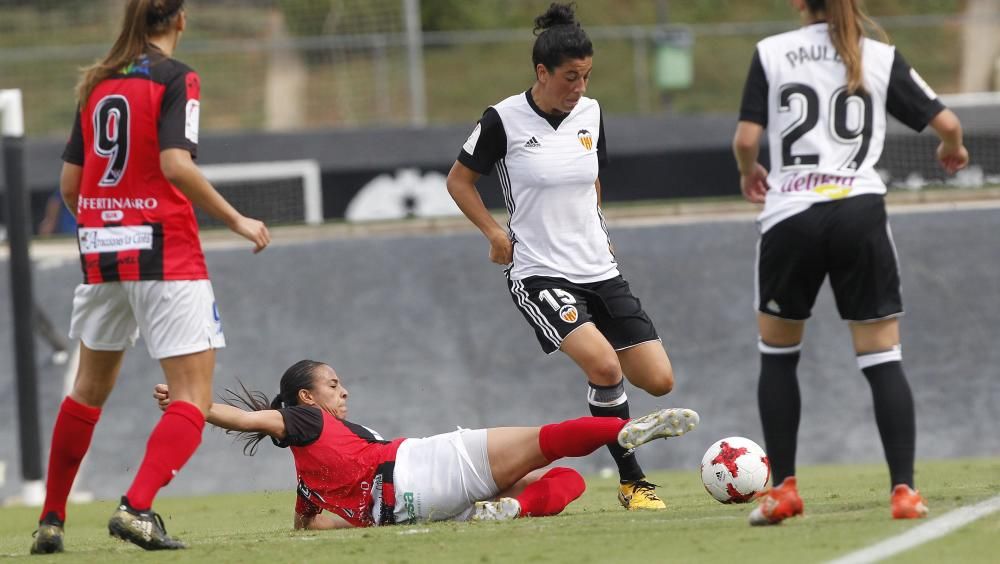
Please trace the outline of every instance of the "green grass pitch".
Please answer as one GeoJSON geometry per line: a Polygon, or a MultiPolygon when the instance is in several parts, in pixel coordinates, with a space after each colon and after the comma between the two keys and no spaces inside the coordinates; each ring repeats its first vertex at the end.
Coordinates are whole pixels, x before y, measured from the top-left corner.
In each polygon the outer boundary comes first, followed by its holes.
{"type": "MultiPolygon", "coordinates": [[[[776,527],[750,528],[745,521],[751,505],[720,505],[704,492],[696,470],[652,473],[669,508],[662,512],[626,512],[616,505],[615,480],[590,477],[586,494],[558,517],[489,523],[439,523],[341,531],[301,532],[291,531],[294,492],[287,491],[186,498],[164,496],[155,503],[170,533],[189,543],[189,550],[167,553],[148,553],[108,537],[106,523],[115,502],[105,501],[70,507],[65,555],[28,557],[37,509],[9,508],[0,509],[0,560],[24,558],[34,562],[229,562],[252,563],[314,562],[465,563],[558,562],[588,563],[643,562],[746,564],[757,562],[823,562],[904,532],[925,521],[894,521],[889,518],[887,472],[882,464],[802,467],[799,471],[800,491],[805,501],[806,515],[776,527]]],[[[917,482],[931,509],[931,518],[1000,494],[1000,458],[917,462],[917,482]]],[[[947,535],[889,559],[889,563],[1000,562],[1000,513],[994,513],[947,535]]]]}

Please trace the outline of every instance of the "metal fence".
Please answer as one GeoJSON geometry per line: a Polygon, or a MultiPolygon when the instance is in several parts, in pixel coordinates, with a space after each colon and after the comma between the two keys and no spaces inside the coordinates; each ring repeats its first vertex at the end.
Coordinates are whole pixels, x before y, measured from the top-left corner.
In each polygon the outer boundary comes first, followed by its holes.
{"type": "MultiPolygon", "coordinates": [[[[418,0],[204,0],[189,2],[189,29],[176,55],[201,73],[203,88],[203,127],[208,130],[266,129],[271,130],[472,122],[488,104],[530,86],[534,76],[530,59],[532,32],[527,28],[462,31],[419,30],[418,0]]],[[[735,111],[754,43],[766,35],[796,27],[794,20],[732,23],[586,26],[595,44],[595,70],[589,93],[600,100],[606,112],[620,114],[735,111]]],[[[105,53],[118,27],[122,0],[0,0],[0,87],[24,90],[28,135],[65,135],[72,119],[77,70],[105,53]]],[[[982,26],[984,36],[996,35],[997,7],[986,17],[952,13],[878,18],[910,60],[938,92],[959,92],[964,33],[970,26],[982,26]]],[[[608,4],[605,0],[596,0],[586,7],[608,4]]]]}

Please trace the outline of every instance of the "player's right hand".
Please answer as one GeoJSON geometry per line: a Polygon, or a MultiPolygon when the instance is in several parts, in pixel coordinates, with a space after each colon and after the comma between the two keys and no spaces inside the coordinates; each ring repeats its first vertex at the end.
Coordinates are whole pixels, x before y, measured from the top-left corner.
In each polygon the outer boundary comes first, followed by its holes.
{"type": "Polygon", "coordinates": [[[264,223],[258,220],[250,218],[241,215],[233,224],[230,228],[232,231],[250,241],[255,245],[254,254],[258,253],[268,246],[271,240],[269,232],[264,223]]]}
{"type": "Polygon", "coordinates": [[[513,248],[512,243],[508,235],[504,232],[490,238],[490,245],[489,258],[494,263],[502,265],[509,265],[513,259],[513,248]]]}
{"type": "Polygon", "coordinates": [[[937,157],[942,166],[949,174],[953,174],[959,170],[964,168],[968,165],[969,159],[969,155],[968,151],[964,145],[959,145],[956,147],[948,147],[942,142],[937,149],[937,157]]]}
{"type": "Polygon", "coordinates": [[[768,188],[767,181],[768,171],[759,163],[755,163],[753,168],[747,174],[741,174],[740,181],[740,185],[742,193],[745,199],[752,203],[764,203],[768,188]]]}
{"type": "Polygon", "coordinates": [[[166,410],[166,409],[170,402],[168,385],[164,384],[158,384],[154,386],[154,391],[153,395],[157,402],[161,410],[166,410]]]}

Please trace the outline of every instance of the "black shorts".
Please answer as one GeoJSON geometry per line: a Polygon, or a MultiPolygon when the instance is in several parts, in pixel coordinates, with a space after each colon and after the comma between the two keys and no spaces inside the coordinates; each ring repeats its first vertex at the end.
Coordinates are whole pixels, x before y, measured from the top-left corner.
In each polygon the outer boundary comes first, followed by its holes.
{"type": "Polygon", "coordinates": [[[762,313],[790,320],[803,320],[808,318],[822,282],[828,273],[841,318],[851,321],[872,321],[897,316],[903,313],[901,298],[898,262],[882,195],[871,194],[858,196],[812,206],[806,210],[780,222],[763,234],[758,244],[757,267],[757,309],[762,313]]]}
{"type": "Polygon", "coordinates": [[[538,340],[547,355],[559,349],[563,341],[571,332],[591,321],[607,339],[615,350],[622,350],[644,342],[658,340],[658,335],[652,322],[642,308],[639,300],[632,295],[628,283],[620,276],[599,282],[578,284],[559,278],[534,276],[519,280],[509,280],[508,285],[513,301],[535,331],[538,340]]]}

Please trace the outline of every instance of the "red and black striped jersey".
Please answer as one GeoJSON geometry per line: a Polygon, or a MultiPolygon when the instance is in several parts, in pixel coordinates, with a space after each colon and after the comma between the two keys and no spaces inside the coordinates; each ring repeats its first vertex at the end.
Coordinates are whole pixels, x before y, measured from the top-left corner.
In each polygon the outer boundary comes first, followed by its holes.
{"type": "Polygon", "coordinates": [[[314,406],[295,406],[280,409],[286,428],[286,438],[282,441],[275,441],[275,445],[291,448],[298,477],[297,514],[313,514],[323,510],[331,511],[356,527],[363,527],[393,523],[395,498],[393,486],[393,473],[396,454],[403,438],[387,441],[369,428],[338,418],[314,406]]]}
{"type": "Polygon", "coordinates": [[[119,72],[97,84],[83,107],[79,108],[71,136],[63,154],[63,161],[83,167],[77,210],[78,239],[85,284],[115,281],[154,280],[196,280],[208,278],[191,201],[162,175],[159,152],[171,148],[185,149],[196,157],[200,106],[200,84],[198,74],[182,63],[154,51],[144,55],[119,72]]]}

